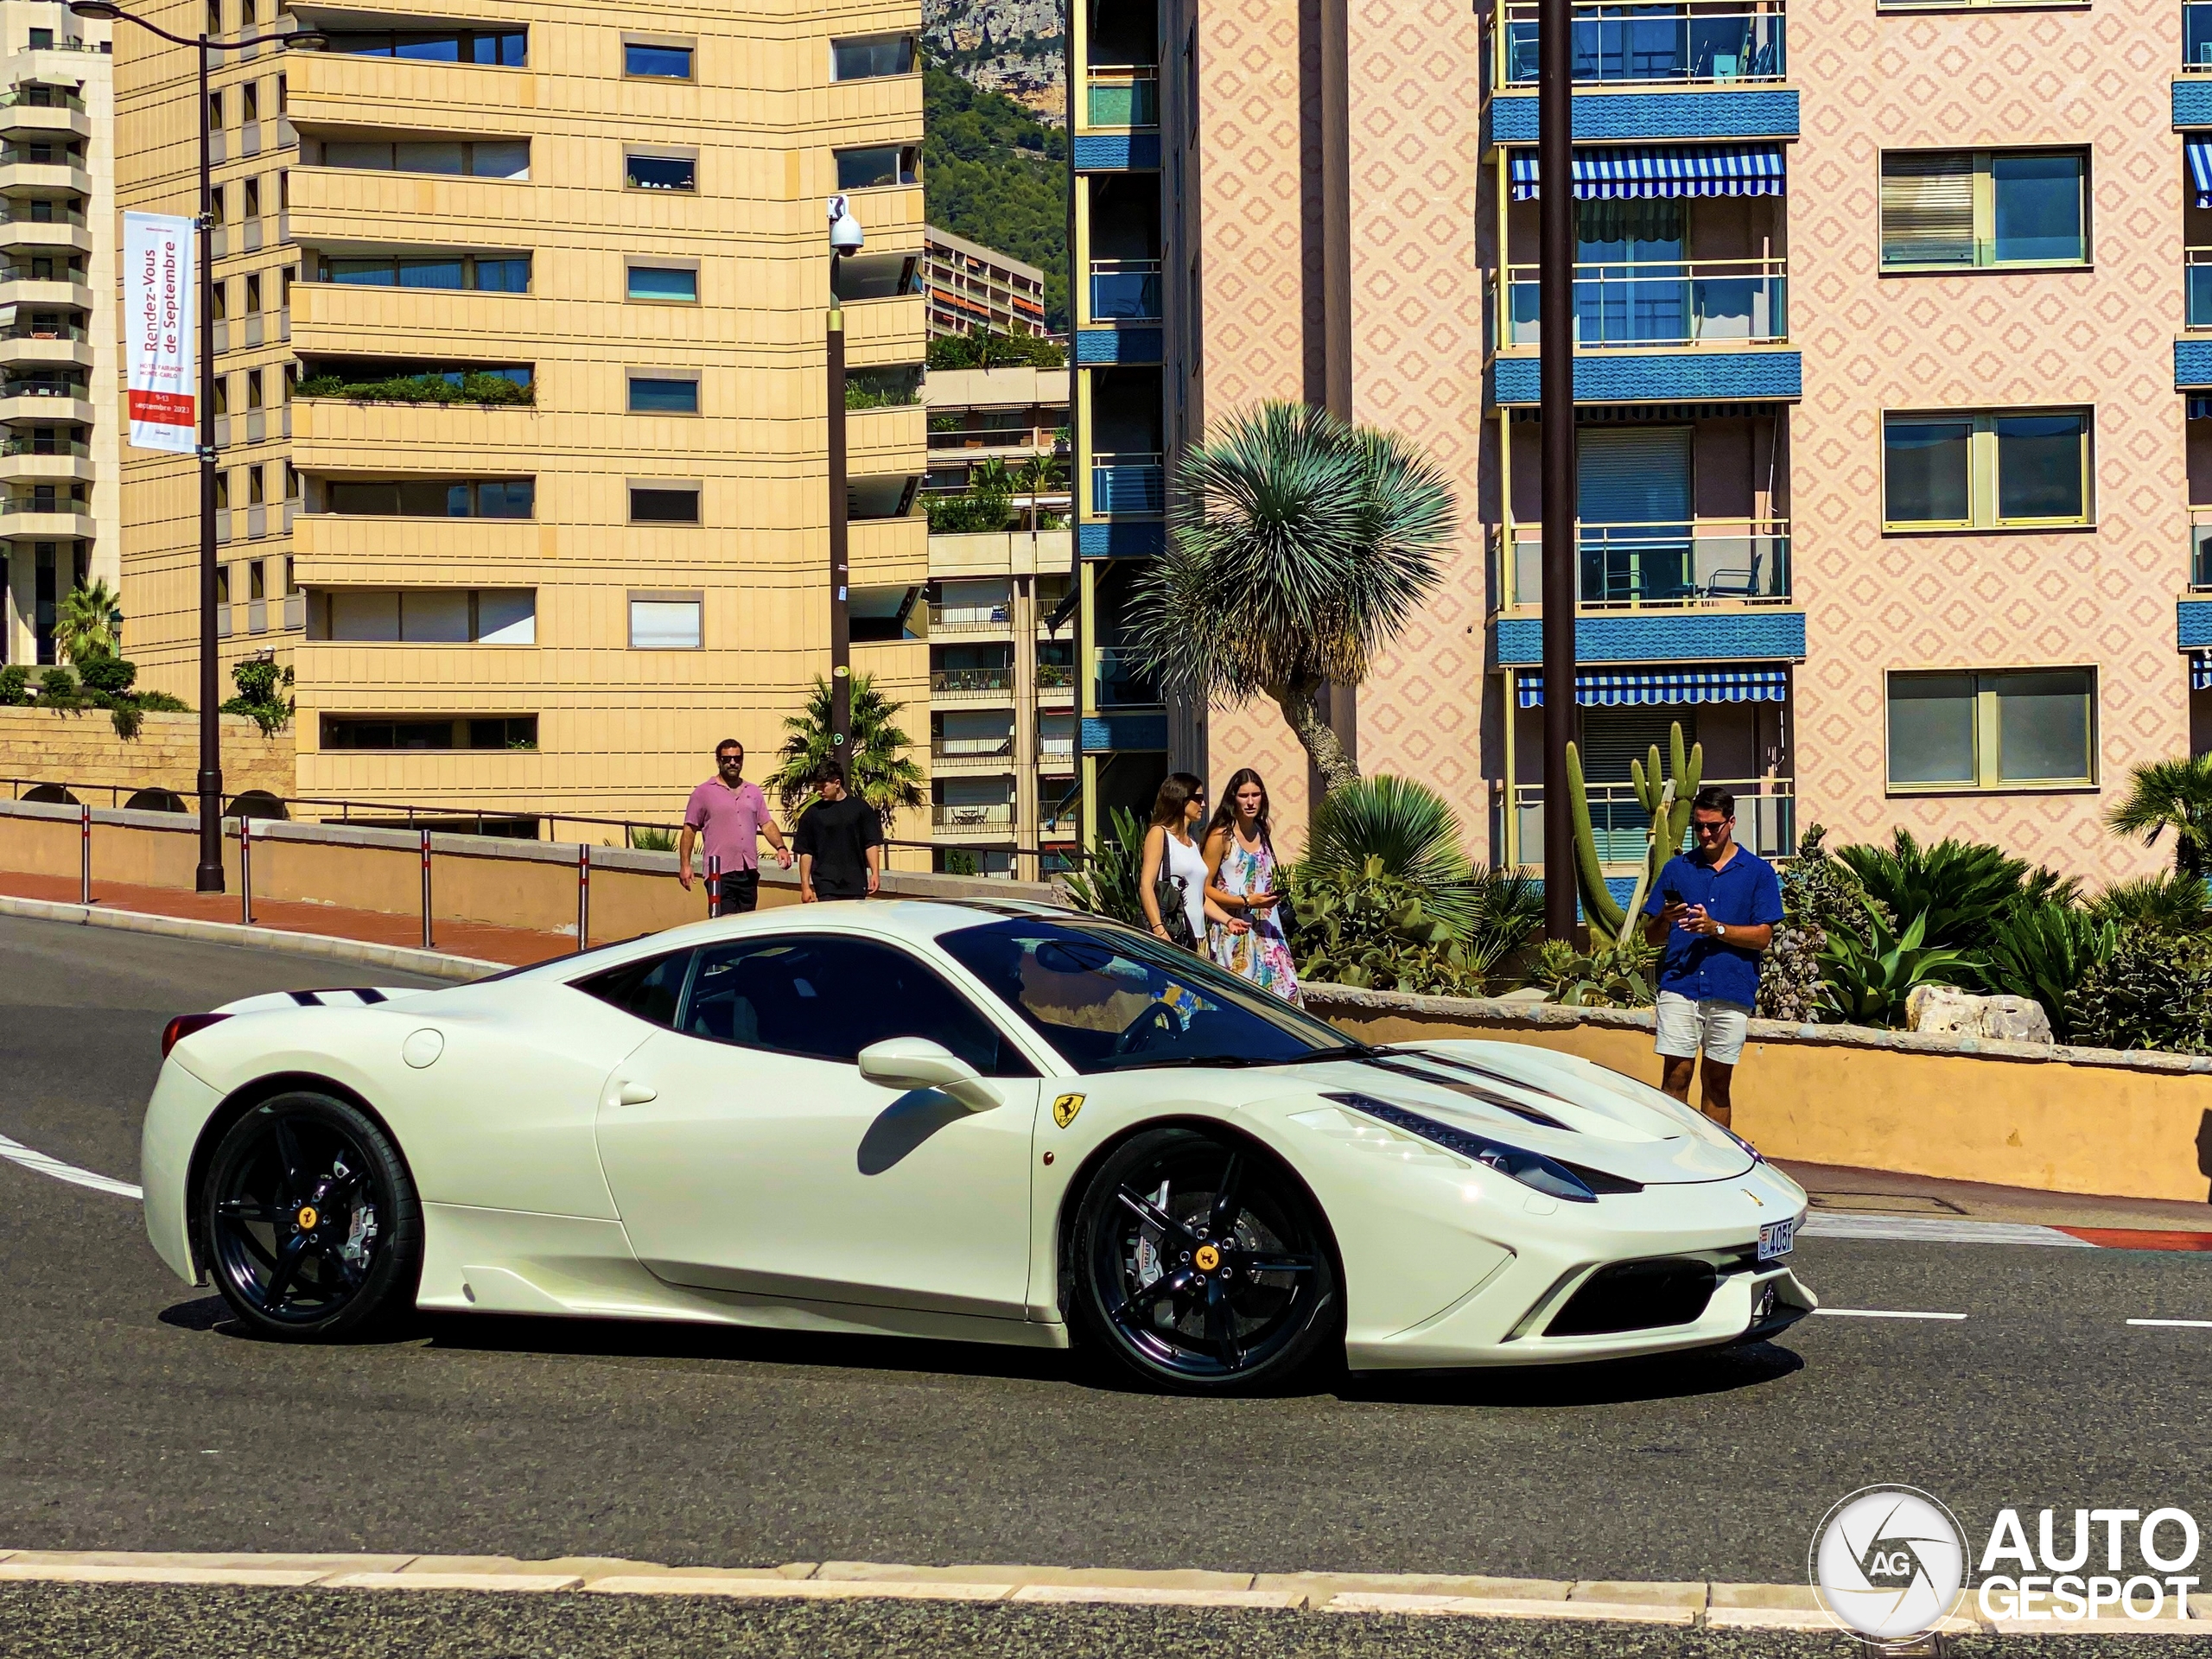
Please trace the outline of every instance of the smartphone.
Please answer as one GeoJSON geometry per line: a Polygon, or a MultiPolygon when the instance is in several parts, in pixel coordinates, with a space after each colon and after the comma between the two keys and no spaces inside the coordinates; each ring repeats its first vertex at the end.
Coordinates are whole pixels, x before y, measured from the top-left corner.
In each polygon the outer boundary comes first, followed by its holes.
{"type": "Polygon", "coordinates": [[[1670,906],[1682,905],[1685,901],[1683,896],[1678,888],[1670,886],[1662,890],[1662,898],[1666,905],[1670,906]]]}

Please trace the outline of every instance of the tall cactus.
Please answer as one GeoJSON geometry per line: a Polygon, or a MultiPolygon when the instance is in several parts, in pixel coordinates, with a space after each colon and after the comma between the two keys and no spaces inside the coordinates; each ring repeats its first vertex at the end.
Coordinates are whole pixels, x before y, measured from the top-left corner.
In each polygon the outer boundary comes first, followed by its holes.
{"type": "Polygon", "coordinates": [[[1702,745],[1685,746],[1681,726],[1675,721],[1670,728],[1669,751],[1671,776],[1662,775],[1658,746],[1651,745],[1644,762],[1630,761],[1631,779],[1637,800],[1650,819],[1645,860],[1630,905],[1625,910],[1612,897],[1604,880],[1578,746],[1568,744],[1567,783],[1575,842],[1577,881],[1585,915],[1594,939],[1609,945],[1622,939],[1658,873],[1680,848],[1688,828],[1691,804],[1702,776],[1702,745]]]}

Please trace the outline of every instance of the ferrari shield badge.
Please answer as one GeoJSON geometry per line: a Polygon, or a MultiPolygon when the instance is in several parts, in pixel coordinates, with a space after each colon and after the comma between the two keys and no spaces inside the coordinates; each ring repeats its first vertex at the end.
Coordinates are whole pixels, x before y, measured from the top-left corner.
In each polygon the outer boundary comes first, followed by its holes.
{"type": "Polygon", "coordinates": [[[1064,1129],[1069,1127],[1080,1111],[1085,1098],[1083,1094],[1066,1094],[1055,1098],[1052,1106],[1052,1116],[1057,1125],[1064,1129]]]}

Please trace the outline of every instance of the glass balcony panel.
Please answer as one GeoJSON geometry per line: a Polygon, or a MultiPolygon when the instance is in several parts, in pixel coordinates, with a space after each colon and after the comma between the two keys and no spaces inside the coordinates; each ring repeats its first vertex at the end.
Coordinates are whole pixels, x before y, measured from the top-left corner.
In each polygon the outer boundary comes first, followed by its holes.
{"type": "Polygon", "coordinates": [[[1097,322],[1157,320],[1162,316],[1160,266],[1158,260],[1135,261],[1092,261],[1090,267],[1090,308],[1092,319],[1097,322]]]}
{"type": "Polygon", "coordinates": [[[1156,678],[1141,666],[1136,652],[1126,647],[1102,647],[1097,652],[1097,699],[1101,707],[1149,706],[1160,703],[1162,699],[1156,678]]]}
{"type": "Polygon", "coordinates": [[[1088,80],[1086,109],[1087,124],[1092,128],[1151,128],[1158,125],[1157,80],[1154,77],[1093,73],[1088,80]]]}
{"type": "MultiPolygon", "coordinates": [[[[1611,3],[1575,5],[1572,40],[1573,78],[1579,82],[1716,82],[1781,79],[1785,75],[1784,19],[1779,10],[1754,10],[1738,5],[1711,9],[1690,0],[1686,3],[1629,7],[1611,3]]],[[[1507,0],[1503,33],[1504,79],[1508,85],[1533,85],[1539,75],[1535,0],[1507,0]]]]}
{"type": "Polygon", "coordinates": [[[2212,591],[2212,506],[2194,505],[2190,508],[2190,566],[2192,591],[2212,591]]]}
{"type": "Polygon", "coordinates": [[[1092,512],[1098,514],[1160,514],[1165,512],[1166,477],[1162,457],[1158,454],[1112,454],[1096,456],[1092,467],[1092,512]]]}
{"type": "MultiPolygon", "coordinates": [[[[1714,342],[1760,343],[1788,339],[1785,262],[1777,258],[1729,261],[1583,263],[1575,266],[1576,344],[1586,349],[1714,342]]],[[[1539,270],[1532,264],[1508,267],[1505,301],[1499,317],[1500,347],[1529,347],[1541,342],[1539,270]]]]}
{"type": "Polygon", "coordinates": [[[2212,68],[2212,0],[2183,0],[2183,16],[2184,63],[2189,67],[2212,68]]]}
{"type": "Polygon", "coordinates": [[[2192,248],[2185,250],[2186,326],[2191,328],[2212,328],[2212,248],[2192,248]]]}
{"type": "MultiPolygon", "coordinates": [[[[1791,598],[1787,520],[1714,519],[1663,524],[1578,524],[1578,602],[1585,608],[1685,607],[1727,603],[1780,604],[1791,598]]],[[[1522,608],[1541,606],[1542,593],[1541,525],[1516,524],[1512,553],[1512,602],[1522,608]]]]}

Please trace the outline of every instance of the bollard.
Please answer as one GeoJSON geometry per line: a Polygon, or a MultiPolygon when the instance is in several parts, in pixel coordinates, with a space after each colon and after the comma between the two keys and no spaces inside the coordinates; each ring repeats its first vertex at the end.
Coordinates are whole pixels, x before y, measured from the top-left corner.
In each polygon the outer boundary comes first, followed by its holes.
{"type": "Polygon", "coordinates": [[[579,951],[588,948],[588,927],[590,862],[588,844],[578,843],[578,890],[576,932],[579,951]]]}
{"type": "Polygon", "coordinates": [[[92,810],[89,804],[80,804],[80,903],[88,907],[92,903],[92,810]]]}
{"type": "Polygon", "coordinates": [[[241,843],[240,869],[241,874],[241,921],[245,925],[251,925],[251,819],[242,816],[238,821],[241,843]]]}
{"type": "Polygon", "coordinates": [[[706,873],[706,887],[709,917],[712,918],[719,914],[720,880],[721,877],[719,855],[709,855],[705,861],[706,873]]]}
{"type": "Polygon", "coordinates": [[[426,950],[433,948],[431,847],[431,831],[426,828],[420,831],[421,884],[422,899],[422,947],[426,950]]]}

